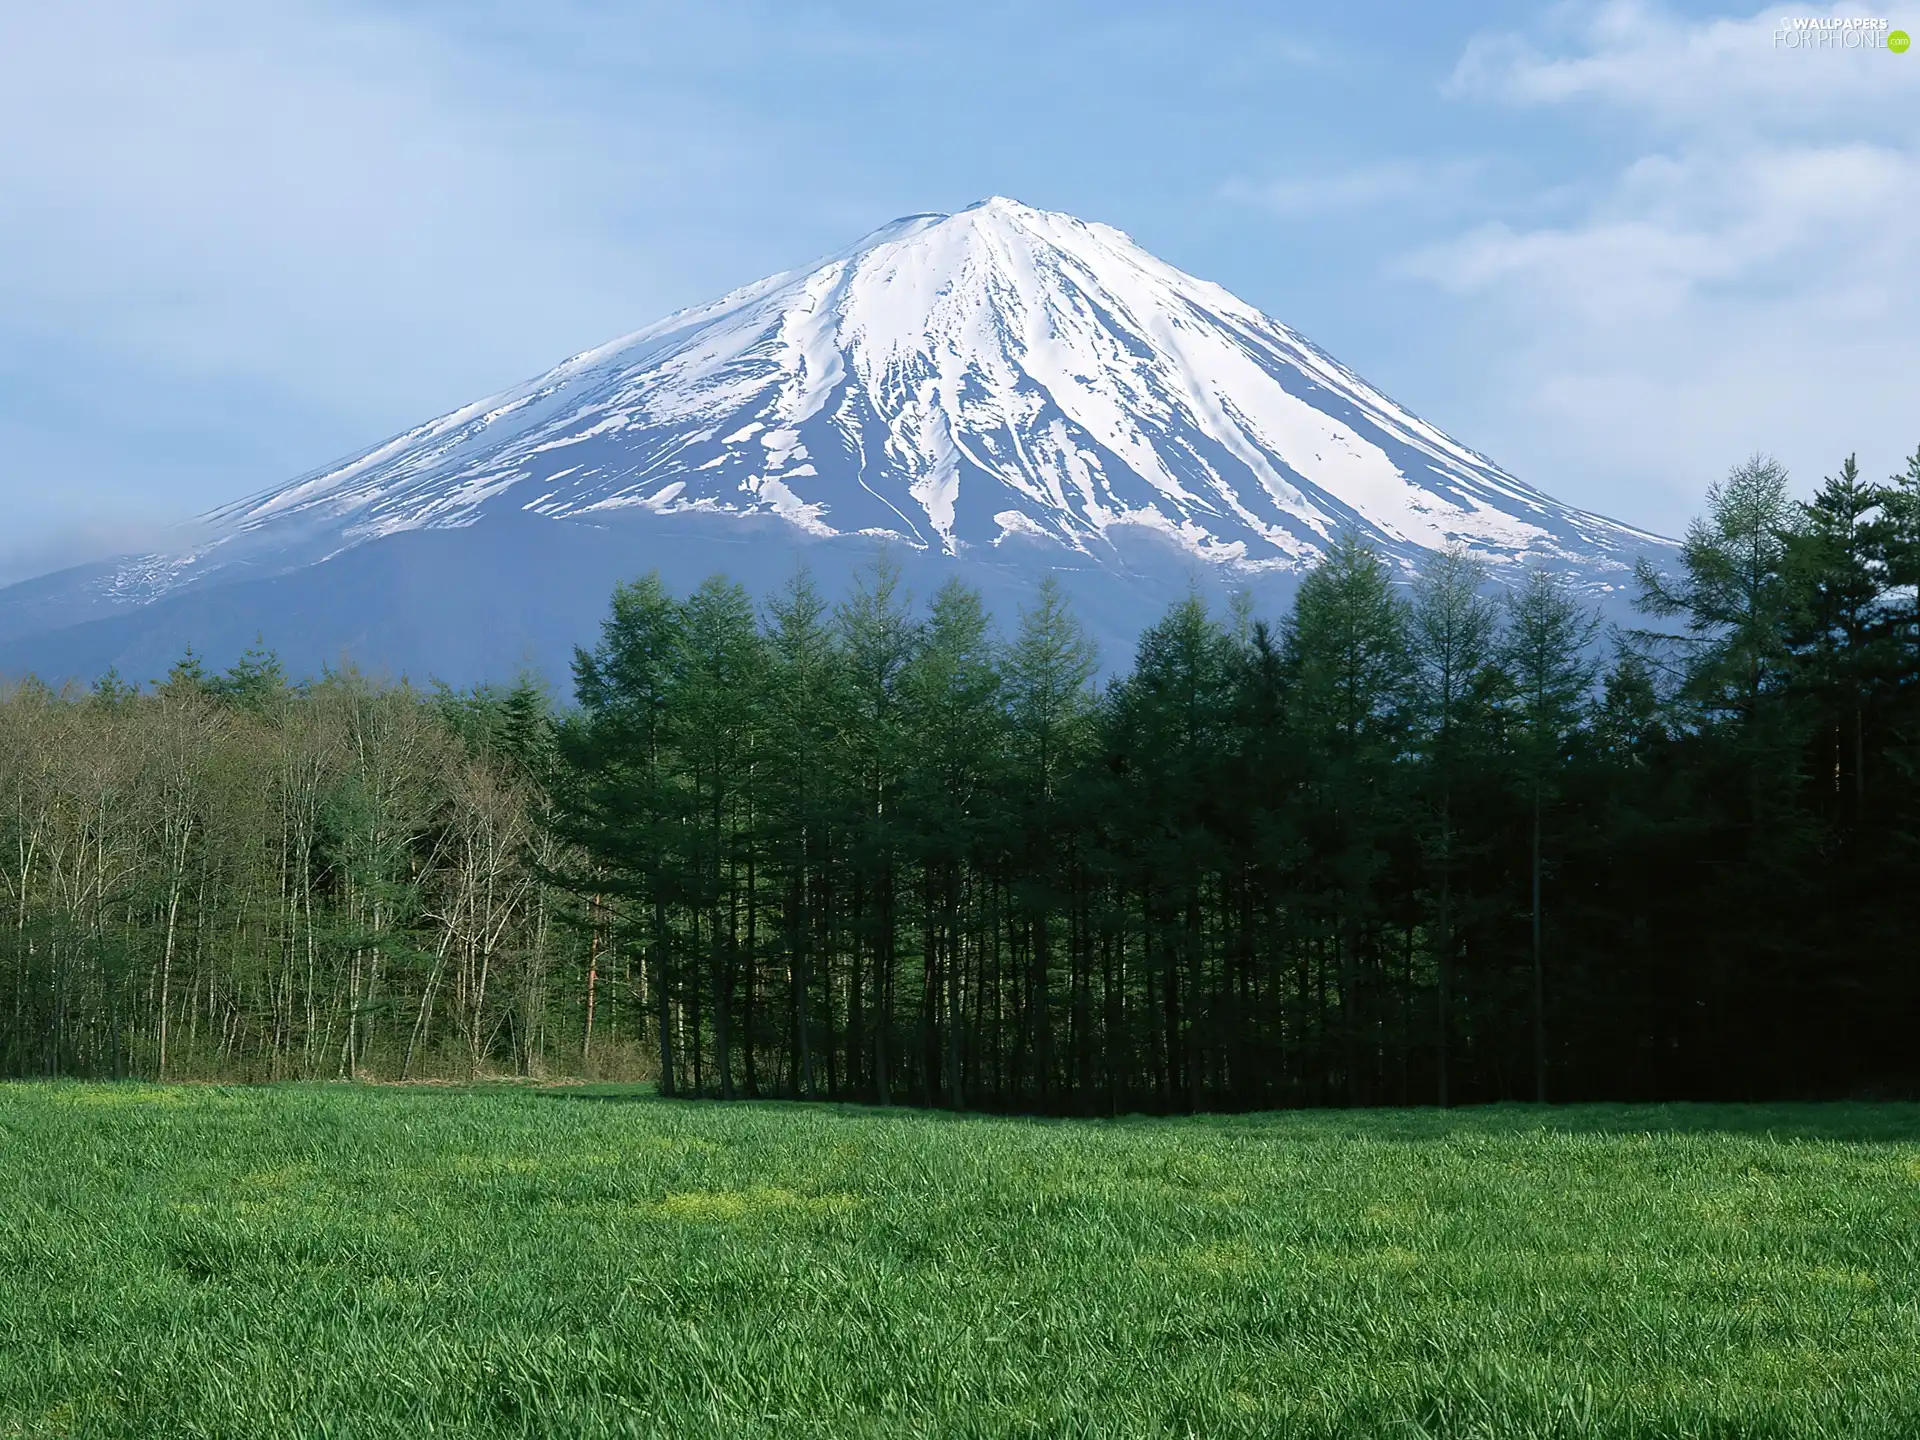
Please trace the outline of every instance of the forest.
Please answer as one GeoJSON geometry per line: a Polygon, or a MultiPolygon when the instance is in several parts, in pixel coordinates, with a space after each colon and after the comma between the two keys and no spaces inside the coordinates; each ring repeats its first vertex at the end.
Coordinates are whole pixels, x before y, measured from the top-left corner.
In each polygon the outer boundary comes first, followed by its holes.
{"type": "Polygon", "coordinates": [[[680,598],[647,576],[621,588],[563,703],[539,683],[427,690],[342,669],[295,683],[264,644],[220,674],[188,654],[162,681],[57,691],[28,677],[0,685],[0,1075],[232,1079],[656,1077],[663,1093],[1075,1114],[1552,1100],[1774,1099],[1914,1094],[1920,998],[1920,453],[1898,477],[1875,484],[1851,460],[1801,502],[1778,464],[1756,456],[1712,489],[1672,571],[1633,576],[1640,624],[1613,628],[1548,568],[1501,585],[1460,549],[1434,555],[1410,578],[1351,538],[1306,575],[1285,617],[1178,603],[1109,675],[1050,582],[1001,636],[976,594],[953,582],[917,606],[883,558],[833,605],[803,572],[762,609],[723,576],[680,598]]]}

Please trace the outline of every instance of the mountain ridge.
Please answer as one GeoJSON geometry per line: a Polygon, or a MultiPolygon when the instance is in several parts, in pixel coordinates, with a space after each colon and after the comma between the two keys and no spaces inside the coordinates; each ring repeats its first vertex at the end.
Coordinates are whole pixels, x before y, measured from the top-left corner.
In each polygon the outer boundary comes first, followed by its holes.
{"type": "MultiPolygon", "coordinates": [[[[214,586],[316,572],[358,547],[522,517],[609,529],[631,537],[632,569],[647,569],[650,522],[768,522],[758,568],[823,541],[878,543],[967,569],[996,554],[1019,555],[1032,571],[1062,566],[1111,574],[1116,612],[1137,609],[1121,590],[1183,567],[1214,585],[1286,586],[1342,532],[1358,532],[1404,570],[1440,544],[1465,543],[1498,570],[1528,562],[1561,568],[1599,597],[1620,593],[1636,555],[1670,548],[1661,537],[1555,501],[1393,401],[1310,341],[1223,289],[1155,258],[1117,230],[994,196],[954,213],[902,216],[833,254],[689,307],[318,470],[208,512],[175,548],[73,573],[68,613],[98,623],[214,586]]],[[[41,586],[34,625],[61,607],[41,586]]]]}

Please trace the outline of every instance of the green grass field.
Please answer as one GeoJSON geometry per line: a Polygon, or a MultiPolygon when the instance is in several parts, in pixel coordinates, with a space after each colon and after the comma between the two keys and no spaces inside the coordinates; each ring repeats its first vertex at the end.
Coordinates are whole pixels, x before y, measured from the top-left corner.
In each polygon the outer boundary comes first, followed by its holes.
{"type": "Polygon", "coordinates": [[[0,1086],[0,1436],[1528,1436],[1920,1436],[1920,1106],[1499,1109],[1090,1122],[999,1120],[819,1107],[674,1103],[609,1090],[0,1086]]]}

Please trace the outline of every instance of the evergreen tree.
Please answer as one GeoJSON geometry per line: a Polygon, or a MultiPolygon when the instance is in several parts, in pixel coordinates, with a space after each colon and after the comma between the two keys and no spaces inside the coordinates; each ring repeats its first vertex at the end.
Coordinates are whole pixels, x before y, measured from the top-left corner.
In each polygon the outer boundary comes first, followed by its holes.
{"type": "Polygon", "coordinates": [[[561,833],[581,850],[587,868],[572,881],[577,891],[610,899],[621,932],[645,954],[654,1000],[660,1085],[669,1096],[678,1090],[680,1063],[673,1037],[680,976],[668,913],[681,897],[669,870],[674,826],[682,807],[679,782],[671,767],[671,710],[682,670],[682,614],[655,573],[617,589],[595,650],[575,650],[574,676],[579,711],[562,725],[556,740],[563,765],[557,781],[561,833]]]}
{"type": "Polygon", "coordinates": [[[1530,570],[1521,586],[1508,596],[1508,621],[1502,659],[1513,690],[1512,706],[1519,722],[1521,769],[1528,797],[1530,820],[1529,875],[1534,1093],[1538,1103],[1547,1099],[1548,1048],[1542,901],[1546,807],[1555,796],[1570,758],[1570,746],[1587,706],[1599,668],[1589,653],[1599,622],[1572,594],[1563,576],[1538,568],[1530,570]]]}
{"type": "MultiPolygon", "coordinates": [[[[749,1094],[757,1089],[752,1046],[753,973],[757,958],[756,835],[751,803],[762,746],[761,709],[766,677],[765,657],[751,604],[743,588],[716,575],[703,583],[683,606],[679,630],[680,661],[669,708],[669,728],[686,781],[679,848],[683,869],[681,893],[694,912],[693,948],[706,951],[706,1003],[711,1007],[715,1072],[722,1099],[735,1097],[735,1016],[743,1002],[747,1010],[745,1078],[749,1094]]],[[[698,1012],[701,998],[697,980],[691,992],[698,1012]]]]}
{"type": "Polygon", "coordinates": [[[1901,477],[1871,487],[1851,461],[1801,506],[1770,461],[1743,465],[1714,492],[1673,573],[1644,575],[1645,599],[1671,632],[1618,636],[1601,681],[1591,619],[1562,580],[1528,573],[1501,610],[1464,552],[1430,558],[1403,601],[1393,568],[1349,537],[1305,578],[1276,631],[1239,596],[1222,623],[1190,596],[1144,634],[1130,668],[1096,689],[1094,655],[1056,584],[1046,583],[1003,647],[973,592],[951,584],[916,611],[883,561],[837,609],[801,574],[759,615],[719,577],[678,601],[653,576],[619,588],[595,647],[576,656],[574,707],[556,714],[537,678],[427,695],[341,669],[291,684],[263,643],[218,677],[190,653],[155,687],[0,684],[0,1072],[249,1078],[657,1072],[666,1094],[820,1096],[1052,1113],[1400,1101],[1507,1098],[1766,1098],[1912,1089],[1920,988],[1910,938],[1920,924],[1920,455],[1901,477]]]}
{"type": "Polygon", "coordinates": [[[1108,721],[1109,741],[1124,780],[1128,885],[1138,897],[1142,944],[1157,981],[1158,1028],[1153,1083],[1161,1104],[1196,1109],[1201,1105],[1208,1061],[1223,1017],[1210,942],[1206,894],[1223,858],[1217,808],[1228,758],[1234,672],[1232,642],[1196,595],[1190,595],[1143,635],[1132,674],[1112,692],[1108,721]]]}
{"type": "MultiPolygon", "coordinates": [[[[1070,790],[1088,759],[1095,738],[1093,698],[1088,688],[1097,664],[1095,651],[1054,577],[1046,576],[1032,605],[1022,608],[1018,633],[1005,660],[1004,697],[1007,713],[1003,758],[1009,831],[1002,840],[1009,853],[1027,963],[1021,1033],[1032,1037],[1030,1079],[1035,1099],[1043,1102],[1053,1075],[1053,918],[1068,901],[1066,879],[1075,857],[1070,853],[1075,820],[1070,790]]],[[[1082,1038],[1090,1021],[1077,967],[1073,992],[1082,1038]]]]}
{"type": "Polygon", "coordinates": [[[1361,1104],[1367,1090],[1361,1066],[1362,1042],[1371,1018],[1364,1010],[1363,970],[1386,911],[1382,889],[1403,812],[1397,767],[1406,745],[1412,668],[1406,604],[1394,594],[1388,568],[1377,554],[1352,535],[1342,537],[1302,582],[1286,632],[1291,732],[1310,760],[1305,792],[1309,850],[1332,928],[1331,941],[1338,957],[1340,1068],[1347,1103],[1361,1104]]]}
{"type": "Polygon", "coordinates": [[[1682,575],[1676,579],[1663,574],[1642,559],[1637,569],[1640,607],[1655,618],[1684,618],[1686,634],[1676,637],[1686,654],[1687,697],[1710,718],[1731,714],[1753,719],[1765,694],[1781,682],[1786,664],[1785,626],[1792,600],[1784,571],[1792,513],[1786,470],[1775,461],[1756,455],[1708,490],[1706,515],[1690,524],[1681,552],[1682,575]]]}
{"type": "Polygon", "coordinates": [[[1880,488],[1861,481],[1856,457],[1849,455],[1836,476],[1827,479],[1811,501],[1800,506],[1800,524],[1786,534],[1781,564],[1788,596],[1785,623],[1792,688],[1809,702],[1807,721],[1820,737],[1819,773],[1830,776],[1832,792],[1846,799],[1849,823],[1858,826],[1867,788],[1865,765],[1868,713],[1877,677],[1890,667],[1875,634],[1882,594],[1875,517],[1886,497],[1880,488]]]}
{"type": "Polygon", "coordinates": [[[897,937],[900,851],[906,837],[899,809],[900,786],[912,743],[903,712],[902,679],[920,639],[895,563],[883,555],[860,577],[854,593],[835,611],[846,672],[846,715],[841,731],[855,809],[849,819],[854,867],[856,938],[848,1037],[850,1052],[870,1045],[866,1057],[849,1054],[849,1070],[857,1074],[865,1058],[869,1091],[878,1104],[891,1103],[894,1081],[897,937]]]}
{"type": "Polygon", "coordinates": [[[904,723],[916,739],[900,788],[913,854],[921,878],[922,962],[917,1033],[921,1097],[929,1104],[941,1093],[956,1110],[964,1105],[961,1046],[964,882],[969,869],[980,865],[990,808],[1001,802],[1003,728],[998,650],[978,593],[951,579],[934,596],[920,643],[900,678],[904,723]]]}
{"type": "Polygon", "coordinates": [[[809,1099],[819,1095],[814,1033],[815,989],[821,979],[815,958],[831,954],[835,888],[838,728],[846,712],[845,669],[828,623],[827,606],[808,571],[799,571],[771,606],[768,642],[770,671],[765,696],[767,739],[760,803],[765,819],[778,882],[787,965],[791,1089],[809,1099]]]}
{"type": "Polygon", "coordinates": [[[1437,911],[1435,916],[1437,1097],[1442,1108],[1450,1104],[1450,1030],[1456,942],[1453,897],[1456,863],[1455,794],[1468,777],[1471,756],[1483,746],[1491,716],[1485,674],[1495,655],[1499,613],[1482,591],[1487,579],[1484,565],[1458,545],[1449,545],[1425,563],[1414,585],[1411,633],[1416,669],[1415,704],[1429,798],[1434,810],[1433,866],[1437,874],[1437,911]]]}
{"type": "Polygon", "coordinates": [[[208,694],[232,706],[261,713],[282,700],[287,689],[287,678],[277,654],[265,644],[264,636],[257,636],[256,640],[224,674],[200,682],[208,694]]]}
{"type": "Polygon", "coordinates": [[[1689,863],[1704,867],[1692,941],[1703,966],[1698,999],[1722,1053],[1707,1063],[1729,1075],[1750,1061],[1754,1044],[1780,1044],[1779,1037],[1750,1035],[1747,1017],[1769,1011],[1778,987],[1789,984],[1804,913],[1790,899],[1802,889],[1804,866],[1817,848],[1804,807],[1805,713],[1794,701],[1791,640],[1796,588],[1788,567],[1798,519],[1783,467],[1757,455],[1708,491],[1706,514],[1688,527],[1679,576],[1667,579],[1641,569],[1641,605],[1656,617],[1682,619],[1684,632],[1668,641],[1677,652],[1679,723],[1693,734],[1689,803],[1697,845],[1689,863]],[[1755,925],[1749,938],[1717,921],[1734,912],[1770,922],[1755,925]]]}

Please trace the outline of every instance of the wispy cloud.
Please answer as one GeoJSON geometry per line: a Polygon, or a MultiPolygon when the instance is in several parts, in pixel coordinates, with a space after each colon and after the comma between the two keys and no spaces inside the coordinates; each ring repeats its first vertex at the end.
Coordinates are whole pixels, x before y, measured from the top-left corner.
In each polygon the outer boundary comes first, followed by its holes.
{"type": "MultiPolygon", "coordinates": [[[[1856,446],[1868,461],[1889,464],[1920,442],[1911,396],[1920,390],[1920,294],[1910,281],[1920,244],[1920,141],[1911,124],[1920,96],[1920,67],[1886,51],[1781,49],[1772,42],[1784,13],[1691,22],[1648,4],[1615,3],[1561,12],[1544,32],[1482,36],[1468,47],[1449,85],[1456,97],[1542,111],[1593,106],[1640,125],[1637,151],[1551,223],[1487,222],[1415,251],[1399,267],[1496,313],[1513,343],[1504,379],[1516,405],[1531,416],[1520,460],[1537,471],[1638,476],[1690,497],[1727,463],[1758,447],[1777,451],[1808,480],[1856,446]]],[[[1800,14],[1860,14],[1847,5],[1800,14]]]]}
{"type": "Polygon", "coordinates": [[[1785,38],[1805,18],[1884,16],[1857,4],[1775,6],[1746,17],[1690,21],[1646,0],[1608,0],[1598,5],[1561,7],[1538,34],[1502,33],[1478,36],[1462,54],[1447,87],[1452,94],[1535,106],[1587,101],[1609,104],[1662,123],[1688,129],[1756,126],[1797,131],[1824,119],[1843,118],[1851,124],[1882,107],[1910,107],[1919,92],[1910,68],[1887,54],[1790,44],[1785,38]]]}
{"type": "Polygon", "coordinates": [[[1920,170],[1913,152],[1865,142],[1826,145],[1706,147],[1646,155],[1628,166],[1593,211],[1566,226],[1523,229],[1491,223],[1410,257],[1406,269],[1464,293],[1510,284],[1526,287],[1533,304],[1577,313],[1594,325],[1639,324],[1734,287],[1762,287],[1755,302],[1774,305],[1803,289],[1817,293],[1824,308],[1846,294],[1874,293],[1878,308],[1898,297],[1885,293],[1920,234],[1920,207],[1913,203],[1920,170]],[[1820,263],[1837,252],[1850,262],[1836,267],[1820,263]]]}
{"type": "Polygon", "coordinates": [[[0,587],[25,579],[112,556],[147,553],[187,542],[195,533],[190,525],[122,517],[104,516],[21,539],[0,541],[0,587]]]}

